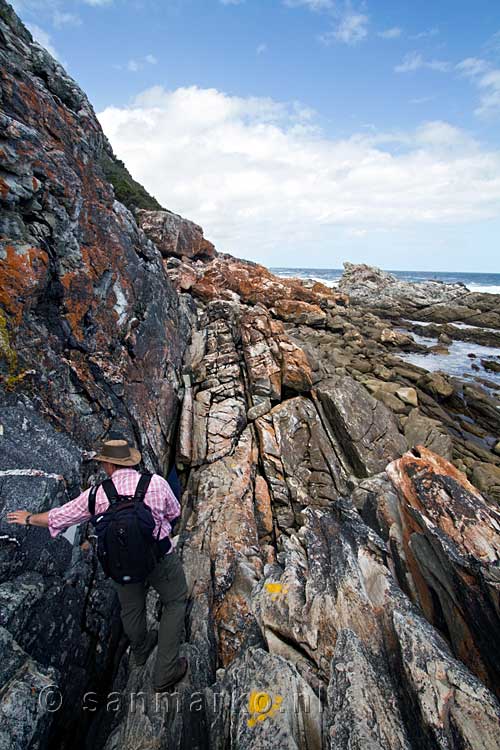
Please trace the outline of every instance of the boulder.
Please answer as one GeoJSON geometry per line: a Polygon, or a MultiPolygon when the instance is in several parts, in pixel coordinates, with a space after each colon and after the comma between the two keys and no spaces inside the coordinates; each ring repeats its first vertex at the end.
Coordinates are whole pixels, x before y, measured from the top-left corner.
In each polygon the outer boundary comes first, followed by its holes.
{"type": "Polygon", "coordinates": [[[404,433],[410,447],[421,445],[451,461],[453,454],[453,444],[451,436],[443,425],[438,421],[425,416],[417,409],[413,409],[404,425],[404,433]]]}
{"type": "Polygon", "coordinates": [[[500,505],[500,466],[494,464],[482,462],[475,462],[473,465],[472,476],[472,480],[475,486],[488,498],[494,501],[500,505]]]}
{"type": "Polygon", "coordinates": [[[273,308],[275,315],[285,321],[291,321],[296,325],[305,325],[313,327],[324,327],[327,315],[319,306],[297,300],[281,299],[276,302],[273,308]]]}
{"type": "Polygon", "coordinates": [[[399,495],[400,502],[392,520],[394,544],[392,549],[401,584],[407,587],[429,621],[446,633],[457,656],[486,684],[496,691],[500,690],[500,652],[493,635],[500,627],[500,613],[497,602],[500,561],[500,514],[486,503],[479,492],[452,463],[420,446],[387,466],[387,472],[399,495]]]}
{"type": "Polygon", "coordinates": [[[386,406],[376,399],[359,383],[349,377],[336,377],[320,384],[316,391],[330,425],[358,477],[365,477],[383,470],[389,461],[402,454],[407,448],[406,440],[400,433],[395,418],[386,406]]]}
{"type": "Polygon", "coordinates": [[[141,209],[136,212],[137,222],[148,238],[153,241],[165,259],[171,256],[179,258],[210,260],[216,256],[215,246],[204,237],[202,228],[193,222],[167,210],[155,211],[141,209]]]}

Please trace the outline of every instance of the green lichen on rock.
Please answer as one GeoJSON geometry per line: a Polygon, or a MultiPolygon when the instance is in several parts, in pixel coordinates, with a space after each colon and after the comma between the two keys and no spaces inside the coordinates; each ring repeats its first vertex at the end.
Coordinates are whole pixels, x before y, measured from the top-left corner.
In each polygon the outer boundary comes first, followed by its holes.
{"type": "Polygon", "coordinates": [[[18,360],[17,354],[12,347],[9,334],[6,317],[2,310],[0,310],[0,356],[6,363],[9,377],[13,376],[17,370],[18,360]]]}
{"type": "Polygon", "coordinates": [[[112,153],[106,150],[102,153],[100,164],[106,178],[113,186],[115,193],[117,199],[132,211],[137,208],[151,210],[162,210],[162,207],[156,199],[147,192],[145,188],[132,177],[123,162],[112,153]]]}
{"type": "Polygon", "coordinates": [[[0,382],[10,391],[15,385],[26,377],[28,371],[20,371],[18,367],[18,354],[12,346],[9,333],[7,321],[4,313],[0,308],[0,367],[5,371],[0,373],[0,382]]]}

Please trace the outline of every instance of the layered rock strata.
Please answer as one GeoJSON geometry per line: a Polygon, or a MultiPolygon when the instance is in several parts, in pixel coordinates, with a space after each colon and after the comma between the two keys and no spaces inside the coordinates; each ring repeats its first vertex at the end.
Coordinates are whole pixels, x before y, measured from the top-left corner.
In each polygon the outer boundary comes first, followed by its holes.
{"type": "MultiPolygon", "coordinates": [[[[308,748],[411,748],[415,750],[499,748],[498,657],[500,524],[495,498],[499,410],[487,392],[409,365],[396,356],[401,347],[419,347],[380,316],[322,284],[278,278],[261,266],[212,252],[199,227],[167,211],[134,215],[117,202],[99,167],[106,142],[86,97],[0,0],[3,140],[2,145],[2,311],[1,514],[21,504],[38,512],[67,501],[89,477],[88,452],[97,440],[117,430],[138,442],[150,468],[164,469],[175,458],[183,486],[178,546],[188,577],[189,597],[183,653],[189,658],[189,672],[173,693],[158,697],[150,690],[154,653],[143,668],[132,667],[121,632],[115,596],[97,568],[88,528],[79,528],[74,545],[66,538],[49,540],[46,530],[0,527],[0,577],[2,673],[0,747],[25,748],[308,748]],[[56,684],[63,705],[54,711],[39,699],[48,686],[56,684]]],[[[156,594],[148,592],[148,619],[153,627],[159,614],[156,594]]]]}

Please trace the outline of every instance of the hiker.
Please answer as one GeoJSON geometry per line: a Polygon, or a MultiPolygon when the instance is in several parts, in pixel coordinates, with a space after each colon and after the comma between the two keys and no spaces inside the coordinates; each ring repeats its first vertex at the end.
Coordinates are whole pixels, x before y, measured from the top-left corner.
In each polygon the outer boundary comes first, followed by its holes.
{"type": "Polygon", "coordinates": [[[24,510],[18,510],[7,514],[8,523],[47,527],[52,538],[71,526],[91,519],[96,529],[98,556],[119,597],[123,627],[130,641],[135,664],[141,666],[145,664],[150,653],[158,642],[158,650],[153,675],[153,686],[156,692],[165,692],[179,681],[187,671],[188,661],[179,655],[187,597],[187,585],[181,562],[171,543],[171,522],[180,514],[180,505],[166,480],[157,474],[142,474],[134,468],[141,462],[141,453],[122,439],[104,441],[102,449],[94,458],[101,463],[108,479],[96,487],[90,488],[68,503],[43,513],[32,514],[24,510]],[[159,629],[147,632],[145,598],[147,580],[160,595],[163,607],[159,629]]]}

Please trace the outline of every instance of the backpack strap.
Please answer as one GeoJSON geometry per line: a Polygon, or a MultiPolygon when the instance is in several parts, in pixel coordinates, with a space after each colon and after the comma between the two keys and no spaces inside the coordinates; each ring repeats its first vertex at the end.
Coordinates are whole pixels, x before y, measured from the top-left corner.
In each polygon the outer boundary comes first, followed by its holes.
{"type": "Polygon", "coordinates": [[[143,502],[153,475],[149,473],[142,473],[136,488],[134,499],[136,501],[143,502]]]}
{"type": "Polygon", "coordinates": [[[89,494],[88,503],[88,510],[93,517],[95,514],[96,496],[99,486],[99,485],[92,486],[89,494]]]}
{"type": "Polygon", "coordinates": [[[101,485],[106,495],[110,505],[111,506],[120,501],[120,495],[118,494],[115,486],[111,479],[112,478],[108,478],[101,485]]]}

